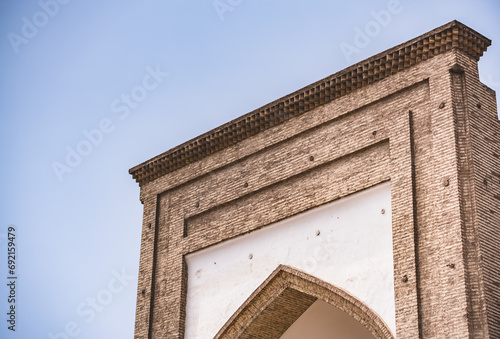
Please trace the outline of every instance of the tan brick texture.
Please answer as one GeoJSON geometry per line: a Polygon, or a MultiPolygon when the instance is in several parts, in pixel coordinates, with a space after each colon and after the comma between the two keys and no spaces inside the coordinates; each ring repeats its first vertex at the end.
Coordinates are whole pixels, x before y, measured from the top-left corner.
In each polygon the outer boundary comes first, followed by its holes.
{"type": "MultiPolygon", "coordinates": [[[[141,186],[141,198],[144,208],[135,334],[135,338],[184,338],[187,269],[184,256],[387,181],[391,181],[391,189],[397,338],[500,338],[500,124],[497,118],[495,93],[479,82],[477,62],[491,41],[456,21],[359,63],[192,140],[131,169],[131,173],[141,186]]],[[[317,293],[284,291],[275,302],[288,304],[294,319],[300,315],[314,298],[327,298],[327,289],[317,293]]],[[[279,312],[269,312],[271,319],[249,324],[251,331],[265,331],[272,319],[279,323],[279,312]]],[[[375,326],[370,329],[378,339],[392,337],[375,326]]],[[[263,337],[278,336],[291,322],[282,322],[277,333],[263,337]]],[[[361,319],[363,312],[351,309],[352,315],[361,319]]]]}

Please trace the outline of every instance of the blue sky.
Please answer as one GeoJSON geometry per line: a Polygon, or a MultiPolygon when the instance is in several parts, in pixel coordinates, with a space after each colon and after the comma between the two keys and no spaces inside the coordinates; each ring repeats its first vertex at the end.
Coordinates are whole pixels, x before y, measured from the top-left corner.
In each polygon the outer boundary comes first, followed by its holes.
{"type": "Polygon", "coordinates": [[[61,0],[23,1],[5,0],[0,3],[0,176],[2,180],[0,215],[0,287],[0,338],[133,338],[142,213],[138,186],[128,173],[128,169],[193,137],[359,61],[455,19],[461,21],[494,41],[479,63],[481,80],[498,92],[500,87],[500,3],[496,1],[446,0],[422,1],[400,0],[383,1],[271,0],[134,1],[124,0],[95,1],[61,0]],[[7,329],[7,252],[5,236],[9,225],[16,225],[17,273],[16,333],[7,329]],[[391,6],[397,8],[364,47],[347,57],[339,46],[353,43],[356,28],[363,29],[379,13],[391,6]]]}

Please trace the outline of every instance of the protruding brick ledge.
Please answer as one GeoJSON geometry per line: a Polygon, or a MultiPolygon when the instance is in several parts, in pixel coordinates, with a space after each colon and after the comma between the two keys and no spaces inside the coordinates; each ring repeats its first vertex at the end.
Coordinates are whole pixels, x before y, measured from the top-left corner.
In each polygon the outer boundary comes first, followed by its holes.
{"type": "Polygon", "coordinates": [[[457,21],[453,21],[421,36],[358,63],[240,117],[180,145],[129,170],[134,179],[141,185],[199,160],[290,119],[332,101],[353,91],[381,80],[391,75],[438,55],[453,49],[459,49],[477,61],[491,44],[491,40],[487,38],[461,23],[457,21]]]}

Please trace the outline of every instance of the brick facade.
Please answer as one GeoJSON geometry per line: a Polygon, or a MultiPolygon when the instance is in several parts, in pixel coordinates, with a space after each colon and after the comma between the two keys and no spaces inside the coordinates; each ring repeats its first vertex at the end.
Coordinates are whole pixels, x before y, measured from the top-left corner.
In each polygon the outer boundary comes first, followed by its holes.
{"type": "Polygon", "coordinates": [[[185,255],[266,226],[275,222],[390,180],[391,188],[397,338],[500,338],[500,132],[494,92],[479,82],[477,62],[490,43],[488,39],[455,21],[359,63],[185,143],[129,170],[140,185],[144,210],[137,304],[135,338],[182,338],[184,329],[187,274],[185,255]]]}

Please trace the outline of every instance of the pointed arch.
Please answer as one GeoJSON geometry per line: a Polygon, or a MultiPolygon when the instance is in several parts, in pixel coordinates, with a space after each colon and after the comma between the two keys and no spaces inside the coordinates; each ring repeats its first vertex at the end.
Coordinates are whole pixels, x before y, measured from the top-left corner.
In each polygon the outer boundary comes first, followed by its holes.
{"type": "Polygon", "coordinates": [[[289,266],[280,265],[275,270],[252,294],[219,331],[215,338],[219,339],[226,338],[261,338],[274,339],[278,338],[317,300],[322,300],[338,308],[351,316],[368,329],[376,338],[385,339],[394,339],[393,334],[382,318],[361,301],[344,290],[315,277],[289,266]]]}

